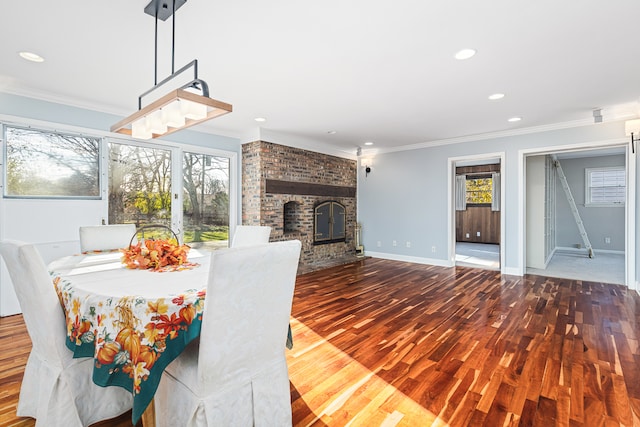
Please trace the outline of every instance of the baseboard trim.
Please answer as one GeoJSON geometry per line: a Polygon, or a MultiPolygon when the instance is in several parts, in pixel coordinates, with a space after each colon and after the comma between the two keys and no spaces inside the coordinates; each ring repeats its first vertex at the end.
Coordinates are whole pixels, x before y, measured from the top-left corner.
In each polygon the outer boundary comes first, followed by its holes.
{"type": "Polygon", "coordinates": [[[394,254],[374,252],[365,251],[365,255],[373,258],[377,258],[390,260],[407,262],[430,265],[445,267],[453,267],[453,263],[446,260],[426,258],[394,254]]]}
{"type": "Polygon", "coordinates": [[[502,274],[518,276],[523,276],[523,275],[518,268],[510,267],[504,267],[506,268],[502,269],[502,274]]]}
{"type": "MultiPolygon", "coordinates": [[[[365,256],[369,256],[373,258],[377,258],[398,261],[407,262],[444,267],[454,267],[455,263],[446,260],[417,257],[394,254],[384,253],[365,251],[365,256]]],[[[523,275],[518,268],[511,268],[505,267],[500,270],[501,274],[513,275],[518,276],[523,276],[523,275]]]]}
{"type": "MultiPolygon", "coordinates": [[[[584,248],[566,247],[556,247],[553,252],[555,254],[559,252],[578,253],[588,255],[588,251],[584,248]]],[[[599,249],[594,249],[594,254],[601,253],[619,254],[624,255],[624,251],[615,250],[599,249]]]]}

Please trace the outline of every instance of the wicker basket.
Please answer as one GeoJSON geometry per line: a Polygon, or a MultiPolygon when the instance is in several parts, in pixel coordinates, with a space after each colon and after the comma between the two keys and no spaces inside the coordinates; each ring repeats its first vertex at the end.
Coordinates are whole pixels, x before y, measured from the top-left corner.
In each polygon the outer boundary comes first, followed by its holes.
{"type": "MultiPolygon", "coordinates": [[[[131,238],[129,244],[129,248],[131,248],[135,239],[136,239],[138,234],[141,233],[141,238],[140,240],[143,244],[145,240],[144,235],[144,230],[157,229],[161,229],[168,230],[176,241],[176,244],[180,244],[177,234],[169,227],[162,224],[149,224],[138,228],[131,238]]],[[[148,240],[155,240],[155,238],[151,238],[148,240]]]]}
{"type": "Polygon", "coordinates": [[[139,228],[131,238],[128,249],[122,249],[123,255],[122,261],[129,269],[149,269],[155,271],[169,271],[179,269],[190,268],[198,264],[188,263],[187,257],[190,247],[187,245],[179,243],[177,235],[169,227],[162,225],[149,225],[139,228]],[[153,228],[161,228],[171,231],[173,237],[169,239],[144,239],[144,231],[153,228]],[[143,234],[139,242],[135,244],[133,242],[139,232],[143,234]],[[171,240],[175,239],[175,245],[171,240]]]}

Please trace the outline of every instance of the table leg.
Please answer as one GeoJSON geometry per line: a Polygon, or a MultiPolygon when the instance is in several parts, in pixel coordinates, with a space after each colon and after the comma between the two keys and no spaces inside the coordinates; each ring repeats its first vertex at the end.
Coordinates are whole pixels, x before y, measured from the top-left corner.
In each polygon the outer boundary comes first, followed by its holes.
{"type": "Polygon", "coordinates": [[[143,427],[155,427],[155,408],[154,401],[153,398],[145,410],[141,417],[143,427]]]}

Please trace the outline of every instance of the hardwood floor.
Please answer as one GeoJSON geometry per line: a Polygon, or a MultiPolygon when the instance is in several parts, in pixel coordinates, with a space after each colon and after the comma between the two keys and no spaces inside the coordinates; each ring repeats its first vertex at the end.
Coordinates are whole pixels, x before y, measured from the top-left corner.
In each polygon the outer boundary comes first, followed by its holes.
{"type": "MultiPolygon", "coordinates": [[[[461,267],[447,268],[367,258],[358,262],[298,276],[292,312],[293,350],[287,351],[292,395],[294,426],[517,426],[640,426],[640,352],[637,333],[640,319],[640,296],[622,286],[537,276],[502,276],[499,272],[461,267]]],[[[0,426],[34,426],[33,420],[15,418],[19,386],[27,356],[28,340],[21,315],[0,319],[0,426]]],[[[103,426],[131,426],[128,417],[99,424],[103,426]]]]}

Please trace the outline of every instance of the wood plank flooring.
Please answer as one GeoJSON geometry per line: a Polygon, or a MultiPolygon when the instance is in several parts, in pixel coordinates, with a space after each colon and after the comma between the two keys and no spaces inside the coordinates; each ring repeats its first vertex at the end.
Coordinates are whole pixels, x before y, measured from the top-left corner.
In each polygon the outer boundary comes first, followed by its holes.
{"type": "MultiPolygon", "coordinates": [[[[499,272],[462,267],[446,268],[376,259],[369,259],[298,276],[292,312],[293,350],[287,352],[291,385],[294,426],[572,426],[640,426],[640,350],[638,344],[638,327],[640,320],[640,296],[622,286],[537,276],[503,276],[499,272]]],[[[28,339],[21,316],[0,318],[0,426],[34,426],[33,420],[14,417],[19,387],[28,352],[28,339]]],[[[131,426],[129,413],[120,418],[98,424],[102,426],[131,426]]]]}

